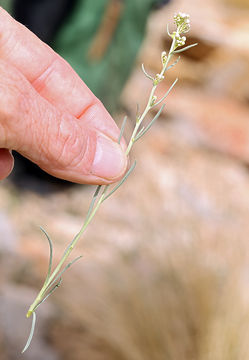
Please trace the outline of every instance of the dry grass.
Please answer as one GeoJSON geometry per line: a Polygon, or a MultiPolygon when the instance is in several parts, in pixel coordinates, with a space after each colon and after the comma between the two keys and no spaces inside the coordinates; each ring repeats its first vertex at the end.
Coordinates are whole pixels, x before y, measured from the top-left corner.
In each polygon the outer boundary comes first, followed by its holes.
{"type": "Polygon", "coordinates": [[[170,248],[149,246],[132,252],[118,251],[111,261],[94,264],[89,262],[83,266],[83,275],[75,274],[75,282],[70,281],[65,287],[69,290],[70,296],[58,294],[62,312],[59,316],[67,320],[57,320],[51,334],[52,340],[61,351],[63,359],[116,360],[243,360],[249,359],[249,324],[248,320],[249,308],[242,293],[239,279],[242,273],[223,273],[217,268],[212,268],[205,260],[205,254],[193,247],[170,248]],[[78,280],[81,288],[76,288],[78,280]]]}

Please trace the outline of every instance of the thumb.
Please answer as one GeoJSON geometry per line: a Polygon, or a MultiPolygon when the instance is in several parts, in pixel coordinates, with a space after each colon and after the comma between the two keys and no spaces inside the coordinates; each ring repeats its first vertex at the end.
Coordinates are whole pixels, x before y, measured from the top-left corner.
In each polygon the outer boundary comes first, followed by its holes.
{"type": "Polygon", "coordinates": [[[0,180],[1,180],[7,177],[11,172],[13,168],[14,164],[14,160],[12,155],[10,151],[6,149],[0,149],[0,180]]]}
{"type": "Polygon", "coordinates": [[[15,68],[4,62],[0,62],[0,148],[14,149],[52,175],[64,179],[80,183],[107,184],[118,180],[126,170],[127,160],[124,150],[125,144],[117,144],[118,130],[113,123],[110,129],[105,126],[101,126],[102,120],[105,125],[107,120],[99,116],[109,116],[107,112],[101,111],[102,104],[95,98],[92,104],[88,106],[83,116],[79,120],[67,112],[58,109],[38,94],[24,76],[15,68]]]}

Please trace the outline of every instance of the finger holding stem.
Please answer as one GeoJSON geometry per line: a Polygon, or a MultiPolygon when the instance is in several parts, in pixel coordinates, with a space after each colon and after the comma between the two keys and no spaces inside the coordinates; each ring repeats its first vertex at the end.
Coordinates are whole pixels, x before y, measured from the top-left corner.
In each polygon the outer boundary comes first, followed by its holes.
{"type": "MultiPolygon", "coordinates": [[[[149,77],[153,84],[146,106],[141,116],[137,116],[136,123],[128,144],[126,151],[126,155],[128,156],[135,142],[150,128],[150,123],[142,132],[141,125],[151,109],[163,102],[176,83],[176,81],[174,82],[164,97],[156,103],[155,91],[160,83],[164,78],[165,73],[168,69],[168,65],[173,55],[176,48],[182,44],[179,41],[179,29],[184,25],[180,22],[175,33],[170,34],[172,41],[168,56],[165,51],[161,53],[162,67],[161,72],[155,75],[155,77],[149,77]]],[[[82,227],[79,232],[74,238],[67,248],[58,264],[52,273],[46,280],[37,297],[30,307],[26,315],[28,317],[30,317],[37,307],[45,297],[51,285],[58,274],[61,270],[70,254],[92,220],[103,201],[109,197],[114,191],[111,191],[108,195],[107,193],[109,185],[106,186],[98,186],[96,190],[89,208],[86,218],[82,227]],[[98,194],[100,193],[102,187],[104,188],[101,195],[98,194]],[[97,201],[98,195],[99,199],[97,201]]],[[[126,120],[126,118],[121,129],[119,140],[120,142],[126,120]]],[[[132,166],[132,169],[128,170],[128,176],[135,166],[132,166]]],[[[148,78],[148,75],[142,65],[142,68],[148,78]]],[[[119,188],[119,184],[113,189],[119,188]]],[[[121,179],[120,184],[124,183],[121,179]]],[[[125,174],[124,179],[125,180],[127,176],[125,174]]],[[[161,111],[159,111],[160,116],[161,111]]]]}
{"type": "MultiPolygon", "coordinates": [[[[50,296],[56,288],[60,286],[62,274],[74,263],[81,257],[78,257],[65,266],[65,262],[91,222],[98,210],[101,204],[115,192],[126,180],[135,168],[136,162],[134,162],[120,181],[109,190],[109,185],[99,185],[95,191],[82,227],[65,250],[61,259],[52,272],[52,256],[53,252],[52,243],[47,233],[42,229],[49,242],[50,252],[50,256],[48,273],[43,285],[38,295],[30,307],[26,315],[28,317],[33,316],[31,332],[24,350],[25,352],[29,345],[33,335],[36,317],[35,312],[38,306],[50,296]]],[[[147,73],[143,65],[142,69],[146,77],[152,81],[152,86],[147,103],[142,114],[136,116],[136,122],[126,150],[126,156],[128,156],[135,142],[141,138],[150,128],[163,111],[164,103],[155,116],[147,125],[142,125],[148,113],[155,107],[164,102],[166,98],[175,85],[178,79],[175,80],[166,93],[161,99],[157,100],[155,93],[158,86],[164,78],[167,71],[178,63],[179,57],[174,63],[169,66],[172,56],[187,49],[196,45],[194,44],[178,49],[178,47],[182,47],[185,43],[186,37],[181,35],[188,32],[190,28],[189,19],[189,15],[183,13],[179,13],[174,16],[174,20],[176,25],[176,30],[171,34],[167,27],[168,35],[173,39],[168,54],[163,50],[161,57],[162,67],[161,72],[157,74],[153,77],[147,73]]],[[[120,132],[118,143],[120,143],[124,130],[125,124],[127,119],[125,116],[120,132]]]]}

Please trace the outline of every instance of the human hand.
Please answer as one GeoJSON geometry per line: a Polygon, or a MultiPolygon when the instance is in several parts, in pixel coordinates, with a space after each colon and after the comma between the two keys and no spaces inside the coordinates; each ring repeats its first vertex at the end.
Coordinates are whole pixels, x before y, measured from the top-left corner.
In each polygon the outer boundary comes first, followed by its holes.
{"type": "Polygon", "coordinates": [[[25,27],[16,21],[4,10],[0,7],[0,179],[7,177],[13,168],[14,161],[12,155],[7,149],[15,150],[35,163],[44,170],[54,176],[79,183],[106,184],[118,180],[126,170],[127,160],[125,153],[125,143],[122,139],[120,146],[117,142],[119,135],[119,129],[100,101],[96,98],[67,62],[63,59],[25,27]]]}

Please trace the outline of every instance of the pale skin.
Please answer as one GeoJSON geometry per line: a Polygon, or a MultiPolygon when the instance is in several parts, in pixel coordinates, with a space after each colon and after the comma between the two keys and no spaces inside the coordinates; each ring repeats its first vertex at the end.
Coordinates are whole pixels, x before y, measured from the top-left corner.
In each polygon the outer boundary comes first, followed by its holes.
{"type": "Polygon", "coordinates": [[[79,183],[106,184],[114,182],[121,178],[127,168],[126,146],[124,140],[118,145],[119,130],[114,121],[103,105],[92,93],[67,62],[63,59],[25,27],[16,21],[4,10],[0,6],[0,180],[6,178],[12,171],[14,163],[10,150],[15,150],[38,165],[45,171],[56,177],[79,183]]]}

